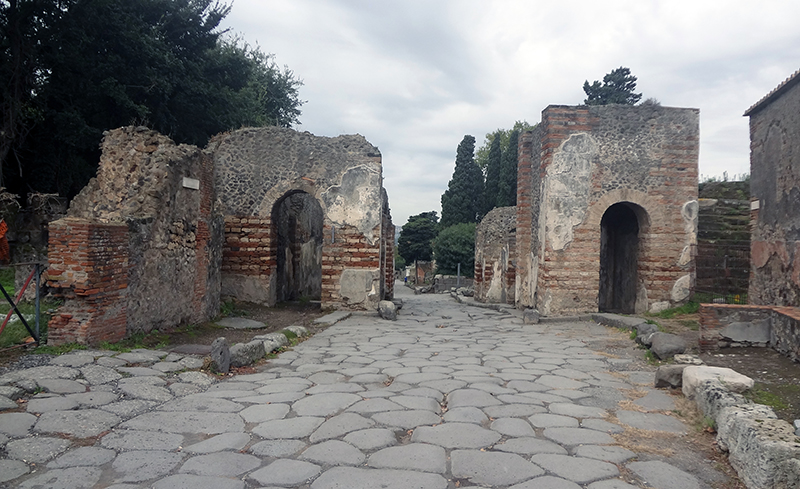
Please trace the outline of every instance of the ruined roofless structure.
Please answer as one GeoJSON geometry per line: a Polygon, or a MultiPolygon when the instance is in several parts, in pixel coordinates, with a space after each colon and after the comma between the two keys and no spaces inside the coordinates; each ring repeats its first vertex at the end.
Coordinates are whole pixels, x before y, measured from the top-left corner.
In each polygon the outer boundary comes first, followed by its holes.
{"type": "Polygon", "coordinates": [[[542,113],[541,122],[531,131],[524,132],[519,139],[517,205],[514,210],[496,209],[488,214],[476,231],[475,298],[480,301],[513,303],[520,308],[536,308],[544,316],[597,312],[639,313],[664,309],[689,298],[696,272],[693,253],[696,240],[698,205],[698,156],[699,110],[648,105],[636,106],[610,105],[606,106],[548,106],[542,113]]]}
{"type": "Polygon", "coordinates": [[[219,313],[220,295],[271,305],[280,300],[319,299],[324,309],[375,310],[380,300],[393,298],[393,246],[394,232],[383,182],[381,153],[362,136],[317,137],[309,133],[273,127],[243,129],[214,137],[205,149],[175,143],[163,135],[143,127],[124,127],[105,133],[98,173],[73,201],[66,218],[50,223],[48,285],[65,301],[49,323],[50,343],[116,341],[129,334],[207,320],[219,313]]]}

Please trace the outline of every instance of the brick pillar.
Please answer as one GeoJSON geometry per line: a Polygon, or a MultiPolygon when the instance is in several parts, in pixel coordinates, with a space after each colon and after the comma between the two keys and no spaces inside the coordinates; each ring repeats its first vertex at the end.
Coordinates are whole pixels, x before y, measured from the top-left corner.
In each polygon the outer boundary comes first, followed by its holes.
{"type": "Polygon", "coordinates": [[[125,337],[127,324],[126,297],[128,281],[128,229],[126,224],[97,223],[82,219],[67,218],[49,223],[48,286],[55,289],[53,294],[66,300],[48,324],[48,342],[52,344],[70,343],[95,344],[105,341],[117,341],[125,337]]]}
{"type": "Polygon", "coordinates": [[[533,222],[532,192],[533,178],[533,135],[532,131],[525,131],[519,139],[518,152],[517,199],[516,207],[517,211],[516,252],[517,259],[516,276],[516,286],[515,301],[522,307],[534,307],[530,291],[536,285],[531,283],[532,279],[529,273],[529,269],[538,264],[530,263],[533,244],[533,233],[538,232],[538,222],[533,222]]]}

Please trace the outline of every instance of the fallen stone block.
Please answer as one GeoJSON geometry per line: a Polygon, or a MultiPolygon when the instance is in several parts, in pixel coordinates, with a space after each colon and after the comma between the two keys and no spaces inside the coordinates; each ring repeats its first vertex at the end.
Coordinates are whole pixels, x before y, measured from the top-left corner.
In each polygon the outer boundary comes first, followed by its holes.
{"type": "Polygon", "coordinates": [[[397,320],[397,310],[395,305],[392,301],[384,300],[378,303],[378,310],[379,314],[383,319],[392,320],[397,320]]]}
{"type": "Polygon", "coordinates": [[[639,344],[644,344],[642,343],[646,338],[650,338],[653,333],[658,332],[658,325],[654,324],[643,322],[645,323],[640,323],[634,326],[633,329],[637,333],[636,338],[636,342],[639,344]]]}
{"type": "Polygon", "coordinates": [[[676,364],[689,365],[705,365],[705,362],[695,355],[689,354],[677,354],[672,358],[676,364]]]}
{"type": "Polygon", "coordinates": [[[288,345],[289,342],[287,337],[282,333],[269,333],[271,334],[261,335],[253,337],[253,340],[257,340],[263,342],[266,354],[272,352],[284,346],[288,345]]]}
{"type": "Polygon", "coordinates": [[[646,322],[645,320],[637,317],[622,316],[608,313],[599,313],[591,315],[592,320],[596,322],[607,326],[630,330],[634,329],[635,326],[646,322]]]}
{"type": "Polygon", "coordinates": [[[689,399],[694,399],[698,387],[702,382],[709,381],[717,381],[725,388],[730,391],[736,393],[741,393],[753,387],[754,383],[753,379],[738,373],[731,369],[721,367],[699,366],[688,366],[683,370],[682,388],[684,395],[689,399]]]}
{"type": "Polygon", "coordinates": [[[662,365],[656,370],[655,377],[655,388],[664,388],[668,387],[673,388],[678,388],[682,386],[683,371],[686,367],[686,365],[662,365]]]}
{"type": "Polygon", "coordinates": [[[540,315],[537,309],[526,309],[523,313],[523,324],[538,324],[540,321],[540,315]]]}
{"type": "Polygon", "coordinates": [[[403,308],[403,300],[398,298],[396,298],[392,299],[392,301],[395,305],[398,311],[403,308]]]}
{"type": "Polygon", "coordinates": [[[227,341],[224,337],[219,337],[212,342],[212,347],[210,357],[211,361],[210,366],[211,369],[219,373],[227,373],[230,368],[230,350],[227,341]]]}
{"type": "Polygon", "coordinates": [[[681,354],[685,352],[686,348],[686,342],[679,336],[667,333],[656,332],[652,334],[650,338],[651,342],[650,350],[655,354],[658,359],[663,360],[668,359],[676,354],[681,354]]]}
{"type": "Polygon", "coordinates": [[[285,328],[285,329],[293,333],[298,337],[302,337],[307,335],[308,331],[305,327],[297,325],[292,325],[285,328]]]}
{"type": "Polygon", "coordinates": [[[230,348],[230,366],[235,367],[241,367],[249,365],[263,358],[266,354],[264,342],[259,340],[254,340],[247,343],[237,343],[230,348]]]}

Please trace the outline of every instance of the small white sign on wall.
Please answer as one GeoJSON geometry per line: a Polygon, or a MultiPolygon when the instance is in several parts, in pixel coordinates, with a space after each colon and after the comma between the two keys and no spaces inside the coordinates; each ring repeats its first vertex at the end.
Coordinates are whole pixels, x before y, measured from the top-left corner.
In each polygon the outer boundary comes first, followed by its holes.
{"type": "Polygon", "coordinates": [[[756,201],[751,201],[751,206],[750,204],[751,210],[758,210],[760,207],[760,200],[754,200],[756,201]]]}
{"type": "Polygon", "coordinates": [[[187,177],[183,177],[183,187],[186,188],[197,190],[199,190],[200,186],[200,181],[197,179],[187,177]]]}

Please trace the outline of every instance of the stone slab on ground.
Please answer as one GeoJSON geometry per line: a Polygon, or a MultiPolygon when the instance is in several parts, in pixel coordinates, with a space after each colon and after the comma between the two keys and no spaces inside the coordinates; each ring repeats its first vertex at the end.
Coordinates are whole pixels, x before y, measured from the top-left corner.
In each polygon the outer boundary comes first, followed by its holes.
{"type": "Polygon", "coordinates": [[[650,486],[662,489],[699,489],[702,487],[696,477],[662,461],[648,461],[644,462],[630,462],[626,467],[650,486]]]}
{"type": "Polygon", "coordinates": [[[262,329],[266,327],[266,324],[262,322],[250,319],[238,317],[227,317],[217,321],[215,324],[228,328],[237,329],[262,329]]]}
{"type": "Polygon", "coordinates": [[[688,366],[683,370],[682,387],[683,394],[689,399],[694,399],[697,386],[702,382],[711,380],[718,382],[731,392],[741,393],[753,387],[754,383],[753,379],[738,373],[731,369],[722,367],[696,366],[688,366]]]}
{"type": "Polygon", "coordinates": [[[330,326],[340,321],[344,320],[348,318],[353,314],[349,311],[336,311],[321,317],[314,320],[314,324],[317,324],[323,326],[330,326]]]}

